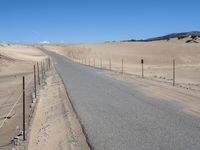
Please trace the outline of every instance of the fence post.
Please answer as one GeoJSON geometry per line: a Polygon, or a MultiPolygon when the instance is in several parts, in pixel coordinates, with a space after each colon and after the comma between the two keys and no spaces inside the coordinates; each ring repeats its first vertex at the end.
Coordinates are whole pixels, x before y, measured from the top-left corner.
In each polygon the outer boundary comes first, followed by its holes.
{"type": "Polygon", "coordinates": [[[45,78],[46,73],[45,62],[44,60],[43,63],[44,76],[45,78]]]}
{"type": "Polygon", "coordinates": [[[144,71],[143,67],[144,61],[145,60],[141,59],[142,69],[142,78],[144,78],[144,71]]]}
{"type": "Polygon", "coordinates": [[[46,61],[47,71],[49,71],[49,59],[48,57],[46,61]]]}
{"type": "Polygon", "coordinates": [[[25,142],[25,79],[24,75],[22,80],[23,84],[23,139],[25,142]]]}
{"type": "Polygon", "coordinates": [[[45,62],[46,66],[46,70],[48,71],[49,69],[48,65],[49,67],[48,62],[48,57],[45,62]]]}
{"type": "Polygon", "coordinates": [[[43,62],[41,62],[41,70],[42,80],[42,84],[44,80],[44,73],[43,66],[43,62]]]}
{"type": "Polygon", "coordinates": [[[49,69],[51,69],[51,60],[49,56],[49,69]]]}
{"type": "Polygon", "coordinates": [[[175,86],[175,58],[173,61],[173,86],[175,86]]]}
{"type": "Polygon", "coordinates": [[[46,58],[43,62],[44,67],[44,71],[46,71],[46,62],[45,64],[46,58]]]}
{"type": "Polygon", "coordinates": [[[39,65],[37,61],[37,69],[38,81],[38,85],[40,85],[40,74],[39,65]]]}
{"type": "Polygon", "coordinates": [[[34,64],[34,87],[35,97],[35,99],[37,94],[36,93],[36,69],[34,64]]]}
{"type": "Polygon", "coordinates": [[[103,68],[102,63],[102,57],[100,61],[101,65],[101,70],[103,68]]]}
{"type": "Polygon", "coordinates": [[[50,56],[48,60],[49,60],[49,69],[51,69],[51,63],[50,56]]]}
{"type": "Polygon", "coordinates": [[[48,68],[46,62],[47,64],[47,59],[45,59],[44,62],[44,67],[47,72],[48,70],[48,68]]]}
{"type": "Polygon", "coordinates": [[[122,75],[123,73],[123,69],[124,71],[123,66],[123,58],[122,61],[122,75]]]}
{"type": "Polygon", "coordinates": [[[111,72],[111,59],[109,59],[109,69],[111,72]]]}

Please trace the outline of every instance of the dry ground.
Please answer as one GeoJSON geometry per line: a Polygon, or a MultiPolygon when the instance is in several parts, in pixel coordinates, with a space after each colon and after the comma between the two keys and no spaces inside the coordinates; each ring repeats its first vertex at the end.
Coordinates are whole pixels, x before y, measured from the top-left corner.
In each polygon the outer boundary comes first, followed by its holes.
{"type": "Polygon", "coordinates": [[[124,43],[120,42],[112,43],[85,44],[69,45],[43,45],[42,47],[66,56],[71,59],[78,62],[89,65],[89,57],[90,59],[90,65],[94,67],[94,58],[95,60],[95,66],[99,68],[101,67],[100,63],[100,59],[104,60],[103,61],[103,69],[109,69],[109,59],[112,58],[112,72],[106,71],[106,74],[121,80],[124,80],[131,83],[136,84],[143,88],[144,92],[149,96],[169,101],[171,100],[176,101],[184,105],[185,112],[196,116],[200,116],[200,56],[200,44],[192,43],[184,43],[187,38],[182,40],[172,39],[169,41],[141,42],[124,43]],[[176,85],[174,88],[172,85],[172,61],[174,58],[176,61],[176,85]],[[144,65],[145,79],[141,79],[141,66],[140,61],[142,57],[145,63],[144,65]],[[124,74],[121,74],[121,61],[122,57],[124,61],[124,74]]]}
{"type": "Polygon", "coordinates": [[[145,77],[152,78],[150,79],[160,80],[164,82],[172,82],[172,62],[174,58],[176,61],[176,83],[180,84],[189,88],[196,89],[200,90],[200,53],[200,43],[186,43],[184,42],[189,39],[187,38],[179,40],[173,38],[169,41],[140,42],[124,42],[108,43],[86,44],[52,45],[42,45],[50,50],[57,52],[66,56],[76,61],[83,63],[89,64],[90,59],[90,65],[94,65],[94,58],[95,60],[95,65],[100,67],[100,60],[102,59],[103,68],[109,69],[109,59],[111,59],[112,66],[112,70],[115,70],[121,72],[122,58],[124,62],[124,72],[136,75],[141,75],[141,65],[140,63],[141,59],[144,59],[144,69],[145,77]]]}
{"type": "Polygon", "coordinates": [[[15,146],[11,142],[14,137],[22,131],[22,76],[25,76],[26,80],[26,121],[28,127],[29,119],[29,115],[32,111],[30,108],[30,104],[32,100],[31,95],[33,91],[33,65],[38,61],[43,60],[46,56],[41,52],[35,48],[30,46],[10,45],[0,45],[0,102],[0,149],[10,149],[15,146]]]}
{"type": "MultiPolygon", "coordinates": [[[[112,59],[112,70],[120,72],[121,70],[121,60],[124,59],[124,74],[113,72],[107,72],[107,74],[118,79],[127,81],[136,84],[141,85],[146,92],[147,95],[161,98],[165,100],[174,100],[183,103],[185,107],[185,111],[193,115],[200,116],[200,101],[199,103],[200,95],[200,44],[192,43],[185,43],[185,39],[178,40],[176,39],[172,39],[169,41],[146,42],[120,43],[122,42],[111,43],[88,44],[66,45],[42,45],[41,47],[60,53],[75,61],[78,61],[82,63],[88,64],[90,59],[90,65],[94,65],[94,58],[95,60],[95,66],[100,68],[100,60],[102,59],[103,69],[109,69],[109,59],[112,59]],[[172,79],[172,60],[176,59],[176,87],[171,87],[172,79]],[[141,66],[140,61],[143,57],[144,61],[145,79],[140,79],[141,71],[141,66]]],[[[31,101],[31,94],[33,90],[32,84],[33,74],[33,64],[46,58],[44,54],[34,46],[10,45],[0,45],[0,83],[0,145],[0,149],[8,149],[14,146],[10,142],[14,136],[15,136],[21,131],[22,125],[22,102],[19,96],[20,96],[22,85],[21,79],[23,75],[26,76],[26,81],[31,83],[27,86],[27,103],[26,107],[27,117],[31,110],[29,108],[31,101]]],[[[37,147],[37,139],[36,135],[32,135],[34,139],[32,144],[37,147]]],[[[49,143],[54,138],[49,138],[41,141],[49,143]]],[[[51,85],[54,80],[53,77],[49,80],[49,84],[51,85]]],[[[62,142],[64,132],[59,135],[62,142]]],[[[73,147],[68,142],[63,145],[73,147]]],[[[45,138],[44,132],[40,132],[41,136],[45,138]]],[[[55,131],[55,126],[51,126],[51,130],[55,131]]],[[[62,122],[62,127],[64,127],[66,123],[62,122]]],[[[50,87],[43,90],[51,90],[50,87]]],[[[43,97],[45,92],[43,91],[41,96],[43,97]]],[[[64,116],[56,119],[63,119],[64,116]]],[[[66,130],[67,134],[71,130],[66,130]]],[[[70,140],[68,136],[65,140],[70,140]]],[[[53,89],[56,85],[52,85],[53,89]]],[[[44,114],[44,118],[48,116],[44,114]]],[[[48,134],[53,134],[53,132],[48,134]]]]}
{"type": "MultiPolygon", "coordinates": [[[[73,110],[68,98],[63,84],[60,78],[54,69],[52,69],[46,82],[47,84],[43,82],[41,86],[38,86],[37,95],[39,100],[37,103],[33,103],[33,67],[38,61],[41,70],[41,62],[48,58],[44,53],[34,46],[28,45],[0,45],[0,120],[0,149],[5,150],[13,148],[17,150],[29,149],[31,150],[38,149],[36,150],[51,149],[53,150],[58,149],[88,149],[87,143],[76,115],[73,110]],[[25,76],[26,80],[26,132],[26,142],[17,142],[17,146],[12,142],[13,138],[20,134],[22,130],[22,76],[25,76]]],[[[18,137],[22,139],[22,135],[18,137]]]]}
{"type": "Polygon", "coordinates": [[[42,150],[46,149],[51,150],[87,150],[89,149],[87,145],[86,140],[83,133],[75,113],[74,113],[63,84],[60,78],[54,69],[53,69],[48,73],[48,77],[46,81],[47,85],[40,91],[40,97],[37,106],[36,113],[34,117],[33,123],[31,127],[30,140],[28,148],[30,150],[42,150]]]}

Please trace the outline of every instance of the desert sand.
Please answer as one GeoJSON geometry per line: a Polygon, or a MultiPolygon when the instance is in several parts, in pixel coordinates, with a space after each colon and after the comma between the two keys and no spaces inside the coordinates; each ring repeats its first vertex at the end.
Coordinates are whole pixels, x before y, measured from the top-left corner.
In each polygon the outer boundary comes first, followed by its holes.
{"type": "MultiPolygon", "coordinates": [[[[178,40],[173,38],[168,41],[140,42],[119,42],[105,43],[87,44],[39,45],[34,46],[30,45],[14,45],[0,44],[0,106],[0,149],[9,149],[15,147],[11,141],[14,137],[22,131],[22,101],[21,97],[22,89],[22,76],[26,76],[26,82],[27,92],[26,97],[27,127],[30,119],[29,116],[34,110],[29,108],[32,101],[33,85],[33,65],[43,60],[48,57],[38,48],[44,48],[58,53],[65,56],[74,61],[97,68],[101,68],[101,59],[102,61],[102,69],[106,69],[105,74],[124,81],[139,85],[145,91],[148,96],[160,98],[164,100],[173,100],[183,104],[185,112],[196,116],[200,116],[200,66],[200,43],[185,43],[188,38],[178,40]],[[172,59],[176,59],[176,87],[172,86],[172,59]],[[144,59],[144,79],[141,78],[141,59],[144,59]],[[109,70],[109,60],[111,60],[111,73],[109,70]],[[123,74],[121,73],[122,60],[123,58],[123,74]]],[[[54,70],[49,75],[46,86],[38,92],[40,99],[38,99],[38,106],[35,113],[30,134],[30,143],[28,144],[28,140],[20,146],[14,148],[23,150],[24,144],[29,146],[29,149],[43,149],[45,145],[51,149],[57,149],[58,146],[63,149],[74,149],[87,149],[87,145],[84,138],[81,128],[67,96],[65,92],[63,84],[54,70]],[[54,115],[49,109],[56,107],[61,108],[61,106],[65,107],[66,112],[63,113],[60,109],[56,110],[54,115]],[[48,103],[49,99],[53,103],[48,103]],[[60,131],[65,130],[65,132],[60,131]]]]}
{"type": "Polygon", "coordinates": [[[28,149],[33,150],[41,150],[45,149],[52,150],[78,150],[85,149],[85,150],[89,149],[87,145],[86,140],[83,133],[80,125],[73,110],[67,95],[62,81],[59,76],[53,68],[49,73],[46,81],[47,85],[40,91],[40,96],[37,107],[34,119],[31,128],[30,138],[29,142],[28,149]]]}
{"type": "Polygon", "coordinates": [[[199,70],[200,64],[200,43],[184,43],[189,38],[185,38],[180,40],[176,39],[172,39],[169,41],[140,42],[125,42],[103,43],[91,44],[57,45],[46,45],[42,46],[66,56],[69,58],[79,62],[89,64],[90,59],[90,65],[94,66],[94,59],[96,67],[101,67],[100,63],[102,59],[103,68],[109,69],[109,61],[111,58],[111,66],[112,70],[121,72],[122,60],[123,58],[124,73],[132,74],[137,75],[141,75],[141,59],[144,59],[144,73],[145,77],[150,78],[157,80],[161,80],[165,82],[172,82],[172,62],[174,58],[176,62],[176,83],[186,86],[189,88],[197,89],[200,90],[200,68],[199,70]]]}
{"type": "Polygon", "coordinates": [[[182,104],[185,112],[196,116],[200,116],[200,70],[200,43],[186,43],[184,42],[190,38],[186,38],[180,40],[176,39],[172,39],[169,41],[139,42],[122,42],[106,43],[88,44],[54,45],[43,45],[42,47],[47,49],[58,53],[67,57],[72,60],[85,65],[89,65],[89,58],[90,60],[90,66],[102,69],[100,60],[102,60],[102,67],[106,70],[105,73],[110,76],[128,82],[139,85],[144,91],[148,96],[157,98],[169,101],[172,100],[182,104]],[[173,75],[172,70],[172,62],[174,58],[176,61],[176,85],[174,88],[172,85],[172,79],[173,75]],[[141,78],[141,59],[144,59],[144,79],[141,78]],[[112,72],[109,71],[109,59],[113,60],[112,61],[112,72]],[[121,62],[122,58],[124,63],[124,72],[122,75],[121,62]]]}
{"type": "Polygon", "coordinates": [[[26,115],[27,125],[29,121],[28,117],[32,110],[30,107],[31,99],[31,95],[33,91],[33,65],[38,61],[43,60],[46,56],[41,52],[35,48],[29,46],[11,45],[7,45],[3,44],[5,45],[0,45],[0,83],[1,81],[0,88],[0,144],[0,149],[11,149],[13,146],[11,142],[15,136],[19,134],[22,130],[22,76],[25,76],[26,86],[26,115]]]}
{"type": "Polygon", "coordinates": [[[48,76],[47,84],[43,84],[37,88],[38,103],[32,98],[34,98],[33,75],[33,65],[39,64],[40,70],[41,73],[41,62],[49,57],[35,46],[27,45],[14,45],[0,44],[0,118],[0,149],[5,150],[13,148],[17,150],[26,149],[59,149],[87,149],[86,141],[80,125],[72,108],[68,98],[67,97],[65,89],[61,80],[55,70],[48,76]],[[22,76],[25,76],[26,96],[26,141],[22,141],[22,76]],[[47,126],[49,130],[46,133],[42,125],[47,126]],[[12,141],[17,136],[20,140],[16,142],[12,141]],[[38,121],[44,123],[38,125],[38,121]],[[51,108],[55,108],[52,112],[51,108]],[[52,103],[49,103],[50,99],[52,103]]]}

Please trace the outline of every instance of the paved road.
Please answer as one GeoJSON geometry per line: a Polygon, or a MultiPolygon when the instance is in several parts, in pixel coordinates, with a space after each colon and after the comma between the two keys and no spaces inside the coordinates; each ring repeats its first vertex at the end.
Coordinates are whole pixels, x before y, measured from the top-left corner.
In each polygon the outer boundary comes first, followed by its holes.
{"type": "Polygon", "coordinates": [[[78,64],[70,61],[64,57],[51,52],[46,52],[52,57],[54,62],[56,62],[56,68],[63,78],[73,104],[89,138],[89,141],[95,150],[172,150],[200,150],[200,119],[188,115],[183,112],[180,105],[175,103],[157,100],[144,95],[139,87],[120,81],[105,76],[102,71],[78,64]]]}

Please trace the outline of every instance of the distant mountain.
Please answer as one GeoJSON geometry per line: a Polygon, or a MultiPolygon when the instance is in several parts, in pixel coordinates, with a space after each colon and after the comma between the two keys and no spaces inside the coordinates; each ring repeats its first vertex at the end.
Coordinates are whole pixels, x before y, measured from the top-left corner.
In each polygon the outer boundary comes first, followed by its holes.
{"type": "Polygon", "coordinates": [[[131,42],[140,41],[144,42],[153,41],[166,40],[170,40],[172,38],[182,39],[190,36],[192,40],[196,40],[199,36],[200,39],[200,31],[191,31],[193,32],[188,32],[174,33],[163,36],[151,38],[143,40],[136,40],[134,39],[122,41],[123,42],[131,42]]]}

